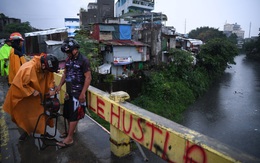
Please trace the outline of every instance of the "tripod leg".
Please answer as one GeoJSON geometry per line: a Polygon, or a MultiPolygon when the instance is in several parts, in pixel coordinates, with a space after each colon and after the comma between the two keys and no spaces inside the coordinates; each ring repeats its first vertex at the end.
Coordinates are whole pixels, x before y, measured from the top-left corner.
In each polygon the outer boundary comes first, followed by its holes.
{"type": "Polygon", "coordinates": [[[87,115],[91,117],[91,115],[87,107],[86,106],[86,111],[87,115]]]}
{"type": "Polygon", "coordinates": [[[144,159],[144,161],[148,161],[148,159],[140,145],[140,144],[135,141],[134,141],[136,144],[144,159]]]}
{"type": "Polygon", "coordinates": [[[42,115],[43,117],[44,113],[42,113],[38,118],[38,119],[35,126],[33,133],[33,137],[36,138],[37,138],[35,135],[38,125],[39,121],[42,115]]]}
{"type": "Polygon", "coordinates": [[[58,123],[58,115],[54,115],[56,116],[54,118],[56,122],[55,123],[55,130],[54,137],[55,137],[57,133],[58,123]]]}
{"type": "Polygon", "coordinates": [[[67,127],[67,123],[66,118],[62,117],[64,118],[64,123],[65,133],[67,133],[68,132],[67,127]]]}

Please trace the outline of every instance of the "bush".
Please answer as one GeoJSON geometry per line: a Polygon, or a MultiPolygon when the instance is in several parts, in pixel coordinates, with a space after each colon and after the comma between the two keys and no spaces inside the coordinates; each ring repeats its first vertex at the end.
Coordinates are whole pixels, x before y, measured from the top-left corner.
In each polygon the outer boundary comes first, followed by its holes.
{"type": "Polygon", "coordinates": [[[234,58],[238,53],[236,46],[226,39],[213,39],[203,46],[200,53],[198,54],[199,62],[195,67],[192,63],[193,59],[190,53],[175,49],[170,52],[172,59],[167,65],[162,65],[148,75],[144,83],[144,88],[141,96],[135,99],[132,103],[161,116],[177,122],[182,118],[182,112],[208,89],[212,81],[218,76],[227,68],[228,64],[234,64],[234,58]]]}
{"type": "Polygon", "coordinates": [[[234,57],[238,55],[238,50],[235,44],[232,43],[226,39],[222,39],[216,38],[218,39],[213,39],[211,40],[206,44],[201,47],[201,50],[197,57],[198,59],[198,66],[205,68],[210,76],[214,78],[218,76],[224,72],[224,71],[228,66],[228,64],[235,64],[234,59],[234,57]]]}

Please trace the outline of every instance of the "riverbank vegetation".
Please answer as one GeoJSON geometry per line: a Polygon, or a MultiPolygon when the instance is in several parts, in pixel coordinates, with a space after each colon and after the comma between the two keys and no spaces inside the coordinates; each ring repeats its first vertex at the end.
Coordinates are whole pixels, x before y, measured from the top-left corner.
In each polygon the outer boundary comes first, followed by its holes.
{"type": "Polygon", "coordinates": [[[170,53],[174,59],[174,60],[166,64],[160,65],[147,73],[142,93],[139,97],[132,102],[132,103],[157,114],[177,122],[182,118],[181,113],[199,97],[205,93],[205,92],[214,81],[215,79],[219,77],[230,64],[235,64],[234,58],[238,53],[236,46],[226,38],[216,38],[209,41],[201,47],[200,53],[196,56],[198,60],[196,65],[191,64],[193,59],[190,54],[191,53],[176,49],[172,49],[170,53]]]}
{"type": "MultiPolygon", "coordinates": [[[[201,27],[191,31],[188,35],[190,38],[199,39],[206,43],[201,48],[200,52],[196,56],[197,61],[196,65],[190,64],[194,61],[189,52],[176,49],[171,49],[170,54],[172,60],[167,63],[163,63],[152,68],[153,69],[148,68],[149,71],[145,71],[145,81],[143,85],[143,89],[139,97],[130,102],[143,108],[162,116],[174,121],[177,121],[181,119],[181,113],[198,98],[204,94],[215,79],[219,77],[230,64],[235,64],[233,59],[238,53],[237,49],[235,45],[236,41],[236,36],[232,35],[228,39],[223,33],[217,29],[206,27],[201,27]]],[[[88,31],[80,30],[76,36],[76,38],[81,45],[80,51],[90,59],[92,70],[96,69],[102,62],[102,58],[99,54],[98,49],[98,43],[92,42],[86,39],[89,35],[88,31]]],[[[5,30],[0,34],[4,37],[8,37],[12,31],[20,31],[22,34],[28,32],[35,31],[36,29],[30,26],[29,22],[17,24],[6,26],[5,30]]],[[[244,48],[247,56],[260,59],[260,39],[259,39],[246,42],[244,48]]],[[[98,82],[98,74],[96,71],[92,71],[93,80],[91,84],[94,85],[98,82]]],[[[92,114],[95,120],[99,118],[97,116],[92,114]]],[[[110,126],[106,124],[106,129],[110,126]]]]}
{"type": "MultiPolygon", "coordinates": [[[[231,39],[224,36],[222,32],[215,29],[205,27],[202,29],[198,29],[200,32],[192,31],[195,39],[203,39],[204,37],[206,43],[201,47],[200,51],[196,56],[196,64],[194,64],[194,54],[178,49],[171,49],[169,53],[169,58],[172,58],[166,63],[162,63],[158,65],[151,67],[144,71],[144,81],[142,91],[138,97],[130,102],[134,104],[154,113],[176,122],[181,121],[183,111],[197,99],[205,93],[216,78],[218,78],[230,64],[235,64],[234,58],[238,53],[236,46],[231,39]]],[[[109,129],[109,124],[93,113],[91,117],[103,125],[105,128],[109,129]]],[[[94,51],[85,51],[85,54],[91,54],[90,58],[93,58],[94,51]]],[[[88,45],[86,46],[81,46],[81,51],[85,47],[91,47],[88,45]]]]}
{"type": "MultiPolygon", "coordinates": [[[[204,27],[191,31],[189,34],[191,38],[203,40],[206,43],[201,48],[200,52],[196,55],[197,61],[196,65],[192,64],[194,60],[190,52],[174,49],[170,50],[170,57],[173,59],[167,63],[162,63],[144,71],[145,78],[142,91],[138,97],[131,102],[156,114],[177,122],[181,119],[182,112],[198,98],[202,96],[216,78],[223,73],[226,67],[230,64],[234,64],[233,58],[237,54],[237,50],[231,38],[226,38],[221,31],[213,28],[204,27]]],[[[92,42],[90,40],[86,40],[89,34],[85,31],[79,31],[78,35],[75,36],[81,45],[80,49],[90,60],[93,71],[101,64],[102,58],[98,53],[98,43],[92,42]]],[[[94,114],[91,114],[93,118],[103,125],[109,130],[109,124],[94,114]]],[[[91,84],[94,85],[98,82],[98,75],[96,71],[92,72],[93,79],[91,84]]]]}
{"type": "Polygon", "coordinates": [[[248,58],[255,59],[259,60],[260,62],[260,33],[259,36],[255,39],[251,39],[250,41],[246,42],[245,41],[244,48],[245,52],[248,58]]]}

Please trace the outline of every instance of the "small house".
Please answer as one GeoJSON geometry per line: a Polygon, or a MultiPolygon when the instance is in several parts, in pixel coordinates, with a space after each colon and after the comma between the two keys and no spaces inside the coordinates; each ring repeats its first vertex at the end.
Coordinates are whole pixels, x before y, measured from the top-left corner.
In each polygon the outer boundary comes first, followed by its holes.
{"type": "Polygon", "coordinates": [[[57,29],[52,29],[43,31],[39,31],[27,33],[25,33],[25,53],[28,55],[34,55],[42,53],[51,53],[56,54],[57,51],[49,51],[55,49],[54,47],[61,46],[61,41],[65,40],[68,36],[67,28],[55,28],[57,29]]]}
{"type": "Polygon", "coordinates": [[[143,68],[143,64],[149,59],[149,45],[143,43],[139,41],[135,41],[131,39],[132,37],[132,24],[113,24],[97,23],[93,24],[91,34],[92,39],[99,41],[100,45],[100,49],[104,59],[103,61],[103,65],[99,66],[99,70],[98,70],[100,74],[113,74],[116,78],[120,78],[121,76],[126,77],[131,76],[134,72],[139,70],[143,68]]]}
{"type": "Polygon", "coordinates": [[[131,30],[132,26],[129,24],[111,24],[99,23],[95,23],[97,24],[93,24],[91,34],[92,39],[99,40],[131,40],[131,34],[132,34],[131,30]]]}
{"type": "Polygon", "coordinates": [[[102,52],[104,56],[104,65],[100,65],[102,66],[99,68],[104,70],[100,72],[105,72],[113,74],[117,78],[122,76],[127,77],[133,75],[134,72],[139,70],[143,68],[143,65],[149,58],[148,48],[149,46],[143,43],[138,41],[128,40],[112,40],[106,41],[100,41],[100,43],[106,48],[103,48],[102,52]]]}
{"type": "Polygon", "coordinates": [[[189,39],[185,39],[183,40],[184,42],[183,46],[185,47],[182,47],[186,50],[190,51],[197,54],[199,52],[200,48],[200,47],[203,43],[201,40],[188,38],[189,39]]]}

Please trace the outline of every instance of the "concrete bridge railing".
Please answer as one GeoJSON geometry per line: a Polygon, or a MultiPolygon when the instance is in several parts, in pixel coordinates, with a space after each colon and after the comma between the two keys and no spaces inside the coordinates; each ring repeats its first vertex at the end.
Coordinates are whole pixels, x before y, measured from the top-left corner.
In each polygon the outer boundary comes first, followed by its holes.
{"type": "MultiPolygon", "coordinates": [[[[121,157],[130,153],[130,140],[132,139],[168,162],[174,162],[178,163],[185,162],[194,162],[209,163],[216,162],[220,163],[239,162],[246,162],[250,163],[259,162],[259,160],[238,150],[223,144],[213,139],[187,128],[167,119],[152,113],[146,110],[127,102],[124,102],[124,98],[128,98],[126,93],[120,92],[116,92],[112,94],[109,94],[94,87],[90,86],[88,93],[88,108],[100,117],[110,123],[110,134],[111,150],[116,156],[121,157]]],[[[64,94],[66,85],[65,85],[60,93],[60,101],[63,102],[64,94]]],[[[58,84],[62,74],[55,74],[55,80],[58,84]]]]}

